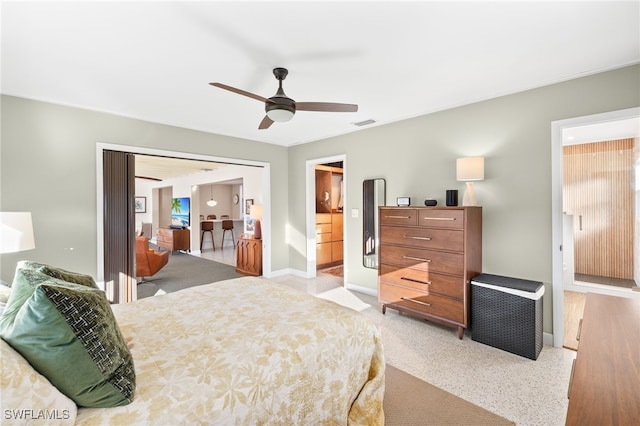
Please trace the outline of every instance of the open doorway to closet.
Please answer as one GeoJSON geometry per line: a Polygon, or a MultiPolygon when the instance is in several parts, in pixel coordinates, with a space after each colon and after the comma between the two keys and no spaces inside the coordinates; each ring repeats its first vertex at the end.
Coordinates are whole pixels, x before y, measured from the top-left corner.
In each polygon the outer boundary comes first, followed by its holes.
{"type": "Polygon", "coordinates": [[[345,187],[346,181],[346,157],[342,155],[334,157],[312,160],[307,162],[307,242],[308,276],[331,275],[340,279],[344,284],[345,274],[345,235],[344,208],[346,201],[345,187]]]}
{"type": "Polygon", "coordinates": [[[639,274],[638,256],[640,244],[638,224],[640,216],[640,199],[637,182],[640,162],[638,156],[640,129],[640,108],[625,110],[553,122],[552,129],[553,259],[554,345],[577,349],[576,337],[587,291],[623,297],[640,298],[640,293],[636,291],[639,274]]]}

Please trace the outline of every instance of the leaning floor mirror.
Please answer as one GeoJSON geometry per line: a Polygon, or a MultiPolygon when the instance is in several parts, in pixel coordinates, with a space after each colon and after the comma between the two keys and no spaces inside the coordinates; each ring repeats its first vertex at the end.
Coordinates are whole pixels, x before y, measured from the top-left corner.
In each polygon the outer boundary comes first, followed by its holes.
{"type": "Polygon", "coordinates": [[[363,181],[363,267],[377,269],[379,260],[378,245],[379,207],[385,205],[386,200],[386,187],[384,179],[379,178],[375,179],[368,179],[363,181]]]}

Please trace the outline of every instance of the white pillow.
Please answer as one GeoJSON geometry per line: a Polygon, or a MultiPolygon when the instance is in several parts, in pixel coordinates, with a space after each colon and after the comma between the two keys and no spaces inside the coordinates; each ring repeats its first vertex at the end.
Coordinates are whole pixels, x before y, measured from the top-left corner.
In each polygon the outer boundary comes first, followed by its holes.
{"type": "Polygon", "coordinates": [[[77,406],[72,400],[63,394],[44,377],[35,370],[29,363],[4,340],[0,339],[0,388],[1,414],[2,424],[13,425],[41,424],[52,425],[73,425],[76,419],[77,411],[77,406]]]}

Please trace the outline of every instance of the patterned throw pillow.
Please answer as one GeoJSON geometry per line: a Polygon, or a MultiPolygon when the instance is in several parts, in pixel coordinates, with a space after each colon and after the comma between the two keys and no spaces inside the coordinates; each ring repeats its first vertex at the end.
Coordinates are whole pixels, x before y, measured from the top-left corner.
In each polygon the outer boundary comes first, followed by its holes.
{"type": "Polygon", "coordinates": [[[0,319],[0,336],[18,352],[39,372],[61,391],[80,406],[91,407],[109,407],[127,405],[133,400],[135,385],[135,375],[133,359],[114,317],[106,295],[99,289],[67,282],[45,275],[41,272],[20,268],[16,273],[7,307],[0,319]]]}
{"type": "Polygon", "coordinates": [[[26,269],[40,272],[48,276],[64,281],[77,284],[84,285],[89,287],[98,288],[98,287],[94,280],[91,276],[65,270],[64,269],[32,261],[20,261],[17,265],[17,270],[26,269]]]}

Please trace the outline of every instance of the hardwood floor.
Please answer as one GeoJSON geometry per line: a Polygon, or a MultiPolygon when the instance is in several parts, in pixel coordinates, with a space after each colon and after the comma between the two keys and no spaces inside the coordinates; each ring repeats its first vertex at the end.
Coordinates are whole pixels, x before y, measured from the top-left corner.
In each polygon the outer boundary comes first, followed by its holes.
{"type": "Polygon", "coordinates": [[[582,317],[585,303],[586,293],[570,291],[564,290],[564,339],[563,346],[568,349],[577,350],[578,346],[578,342],[576,338],[578,331],[580,321],[582,317]]]}
{"type": "Polygon", "coordinates": [[[606,277],[597,276],[581,274],[575,273],[575,281],[578,281],[594,283],[613,286],[625,288],[631,288],[636,286],[635,280],[622,279],[606,277]]]}

